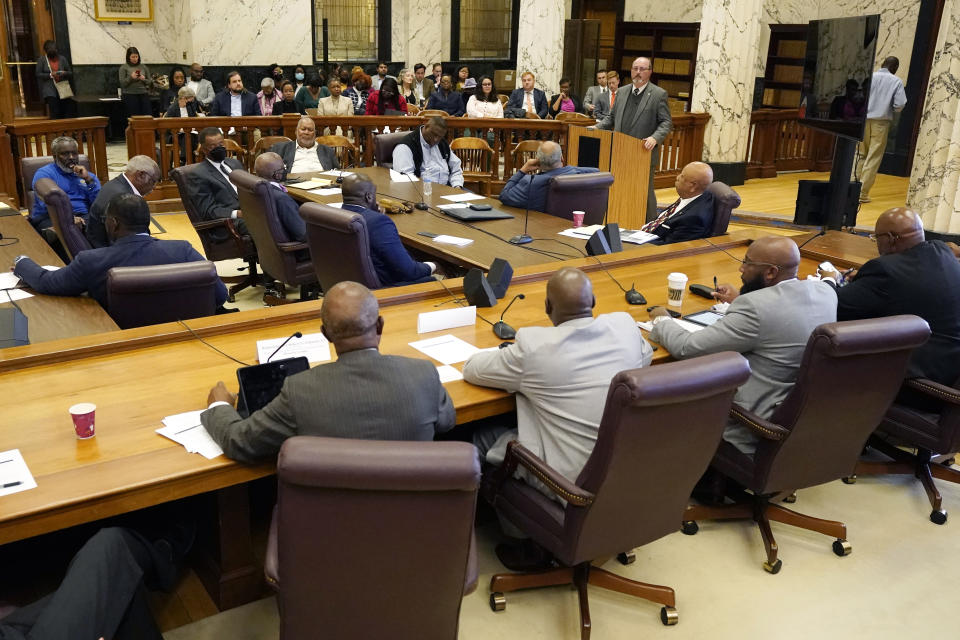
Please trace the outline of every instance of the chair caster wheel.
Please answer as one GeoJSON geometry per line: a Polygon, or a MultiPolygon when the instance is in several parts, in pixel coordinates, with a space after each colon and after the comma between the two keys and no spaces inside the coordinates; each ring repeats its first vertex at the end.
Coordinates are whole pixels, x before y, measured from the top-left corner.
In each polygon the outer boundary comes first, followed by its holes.
{"type": "Polygon", "coordinates": [[[629,551],[627,552],[622,552],[617,555],[617,559],[621,564],[625,565],[629,565],[635,562],[636,559],[636,555],[634,551],[629,551]]]}
{"type": "Polygon", "coordinates": [[[941,509],[942,510],[935,510],[930,513],[930,521],[936,524],[941,525],[946,523],[948,515],[946,511],[941,509]]]}
{"type": "Polygon", "coordinates": [[[771,574],[778,574],[782,567],[782,560],[779,559],[772,565],[767,562],[764,562],[763,565],[764,570],[771,574]]]}
{"type": "Polygon", "coordinates": [[[783,498],[783,502],[785,503],[792,504],[796,502],[797,500],[797,496],[795,492],[783,498]]]}
{"type": "Polygon", "coordinates": [[[489,603],[490,607],[492,611],[497,612],[505,610],[506,604],[506,600],[504,594],[500,592],[494,592],[490,594],[489,603]]]}
{"type": "Polygon", "coordinates": [[[661,608],[660,615],[662,624],[666,626],[672,626],[677,624],[679,619],[677,610],[673,607],[665,606],[661,608]]]}
{"type": "Polygon", "coordinates": [[[857,475],[850,475],[852,476],[843,477],[842,480],[843,483],[849,485],[856,484],[857,479],[857,475]]]}
{"type": "Polygon", "coordinates": [[[852,545],[846,540],[838,539],[833,542],[832,547],[833,551],[836,555],[841,557],[849,555],[852,551],[852,545]]]}
{"type": "Polygon", "coordinates": [[[684,521],[682,524],[681,531],[686,535],[694,535],[699,531],[699,527],[696,521],[684,521]]]}

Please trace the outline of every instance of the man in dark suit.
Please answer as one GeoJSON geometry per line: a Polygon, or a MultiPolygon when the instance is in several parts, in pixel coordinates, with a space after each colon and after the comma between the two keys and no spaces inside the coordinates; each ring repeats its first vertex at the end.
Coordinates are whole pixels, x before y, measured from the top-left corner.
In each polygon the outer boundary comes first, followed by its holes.
{"type": "Polygon", "coordinates": [[[667,92],[648,81],[652,74],[652,62],[649,58],[641,57],[634,61],[631,70],[632,83],[619,89],[614,99],[613,111],[597,124],[597,128],[617,131],[643,140],[645,148],[651,152],[651,168],[649,177],[646,221],[651,222],[657,218],[656,198],[653,184],[655,168],[659,165],[660,146],[672,128],[672,119],[669,109],[667,92]]]}
{"type": "Polygon", "coordinates": [[[535,88],[535,77],[532,72],[526,71],[521,76],[522,87],[513,90],[504,111],[511,110],[515,113],[522,111],[535,114],[542,119],[546,118],[549,106],[545,94],[542,90],[535,88]]]}
{"type": "Polygon", "coordinates": [[[298,206],[282,184],[285,171],[283,161],[278,154],[271,152],[266,152],[257,157],[254,168],[254,173],[259,177],[269,181],[272,188],[268,192],[274,202],[279,221],[290,239],[306,243],[306,223],[300,215],[298,206]]]}
{"type": "MultiPolygon", "coordinates": [[[[67,266],[51,272],[45,269],[26,256],[17,257],[13,271],[32,289],[41,294],[75,296],[87,292],[105,308],[107,307],[107,275],[110,268],[173,264],[206,260],[185,240],[159,240],[150,236],[149,229],[150,219],[149,208],[145,200],[133,194],[121,194],[114,199],[107,210],[106,228],[111,246],[79,252],[67,266]]],[[[226,287],[218,281],[215,304],[219,307],[227,300],[226,287]]]]}
{"type": "Polygon", "coordinates": [[[381,355],[378,349],[384,324],[376,299],[369,290],[357,283],[346,281],[333,286],[326,294],[321,309],[322,333],[334,344],[338,360],[286,378],[279,395],[265,407],[243,420],[233,407],[236,398],[220,381],[208,396],[209,408],[201,414],[201,422],[230,459],[251,462],[276,456],[286,438],[299,435],[387,440],[432,440],[435,434],[449,430],[455,424],[455,412],[451,399],[441,384],[435,366],[427,360],[381,355]]]}
{"type": "Polygon", "coordinates": [[[244,88],[240,73],[232,70],[227,77],[227,88],[217,94],[211,104],[210,111],[210,116],[261,116],[260,106],[255,94],[248,92],[244,88]]]}
{"type": "Polygon", "coordinates": [[[316,143],[317,133],[315,124],[311,116],[302,116],[298,122],[296,133],[296,140],[278,143],[271,146],[270,150],[281,157],[288,173],[292,174],[318,172],[326,171],[340,167],[333,148],[316,143]]]}
{"type": "Polygon", "coordinates": [[[685,166],[676,179],[677,200],[661,212],[657,219],[643,226],[642,230],[657,235],[660,239],[650,243],[659,245],[710,237],[712,233],[714,216],[714,201],[712,193],[705,190],[713,181],[713,173],[710,166],[702,162],[692,162],[685,166]]]}
{"type": "Polygon", "coordinates": [[[248,233],[242,218],[236,187],[228,178],[230,172],[245,168],[238,160],[226,157],[226,150],[222,133],[215,127],[208,127],[200,131],[199,140],[201,160],[197,163],[197,171],[191,175],[188,185],[188,189],[193,198],[201,220],[213,220],[221,218],[233,218],[238,232],[244,236],[248,233]]]}
{"type": "Polygon", "coordinates": [[[454,90],[451,77],[448,75],[443,75],[438,88],[432,93],[426,104],[426,109],[438,110],[442,110],[452,117],[462,117],[465,113],[465,103],[462,94],[454,90]]]}
{"type": "MultiPolygon", "coordinates": [[[[929,340],[913,352],[907,372],[907,378],[926,378],[951,387],[960,377],[960,265],[949,246],[938,240],[926,241],[921,218],[912,210],[905,208],[892,208],[880,215],[875,226],[875,236],[880,256],[865,263],[858,271],[849,273],[847,284],[838,288],[838,320],[851,320],[913,313],[927,321],[932,332],[929,340]]],[[[937,402],[932,403],[924,396],[904,390],[898,400],[922,409],[937,409],[937,402]]],[[[838,274],[826,273],[822,275],[838,279],[838,274]]]]}
{"type": "Polygon", "coordinates": [[[85,232],[87,238],[93,248],[100,248],[109,245],[105,224],[106,211],[110,203],[119,195],[130,193],[143,197],[151,192],[161,177],[159,166],[152,158],[144,155],[138,155],[129,159],[123,173],[104,184],[90,209],[89,215],[85,232]]]}
{"type": "Polygon", "coordinates": [[[562,149],[556,142],[546,141],[539,146],[536,157],[528,160],[507,182],[502,189],[499,197],[504,204],[515,207],[532,209],[536,211],[544,211],[547,191],[553,176],[597,172],[597,168],[569,166],[563,166],[562,149]]]}

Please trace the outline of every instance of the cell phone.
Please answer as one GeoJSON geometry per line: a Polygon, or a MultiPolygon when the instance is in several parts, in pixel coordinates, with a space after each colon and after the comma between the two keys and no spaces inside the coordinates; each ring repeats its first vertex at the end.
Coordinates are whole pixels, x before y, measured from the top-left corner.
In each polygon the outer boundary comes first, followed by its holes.
{"type": "MultiPolygon", "coordinates": [[[[664,308],[671,317],[677,319],[681,318],[681,313],[666,307],[659,307],[660,308],[664,308]]],[[[655,305],[647,308],[648,313],[654,309],[658,308],[658,305],[655,305]]]]}
{"type": "Polygon", "coordinates": [[[430,238],[434,238],[438,237],[438,234],[433,233],[425,231],[422,231],[418,232],[418,236],[419,235],[430,238]]]}
{"type": "Polygon", "coordinates": [[[824,261],[818,265],[818,270],[822,271],[840,272],[830,261],[824,261]]]}

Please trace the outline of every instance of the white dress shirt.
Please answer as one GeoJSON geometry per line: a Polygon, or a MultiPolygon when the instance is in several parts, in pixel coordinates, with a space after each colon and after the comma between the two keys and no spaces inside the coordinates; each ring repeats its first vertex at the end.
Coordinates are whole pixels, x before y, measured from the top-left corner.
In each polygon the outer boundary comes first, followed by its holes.
{"type": "Polygon", "coordinates": [[[294,160],[290,173],[323,172],[333,167],[323,167],[318,157],[316,142],[312,147],[304,148],[297,143],[294,160]]]}
{"type": "Polygon", "coordinates": [[[894,111],[902,110],[907,101],[902,81],[887,69],[882,68],[873,73],[871,80],[867,115],[867,119],[877,119],[892,120],[894,111]]]}
{"type": "Polygon", "coordinates": [[[242,116],[242,109],[241,94],[236,94],[230,93],[230,115],[237,117],[242,116]]]}
{"type": "MultiPolygon", "coordinates": [[[[449,164],[444,160],[438,144],[431,148],[423,138],[422,133],[420,138],[423,161],[421,168],[421,178],[429,177],[430,181],[442,184],[448,184],[453,187],[462,187],[464,182],[460,158],[451,149],[449,157],[449,164]]],[[[415,174],[413,155],[409,148],[402,143],[393,150],[393,167],[395,171],[402,173],[415,174]]]]}

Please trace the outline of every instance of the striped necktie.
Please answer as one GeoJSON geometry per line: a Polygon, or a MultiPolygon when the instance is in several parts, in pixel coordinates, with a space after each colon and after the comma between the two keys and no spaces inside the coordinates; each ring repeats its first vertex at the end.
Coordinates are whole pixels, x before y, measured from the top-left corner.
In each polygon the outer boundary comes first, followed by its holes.
{"type": "Polygon", "coordinates": [[[664,223],[676,210],[681,200],[679,199],[665,209],[663,211],[655,220],[644,225],[641,230],[648,233],[652,232],[664,223]]]}

